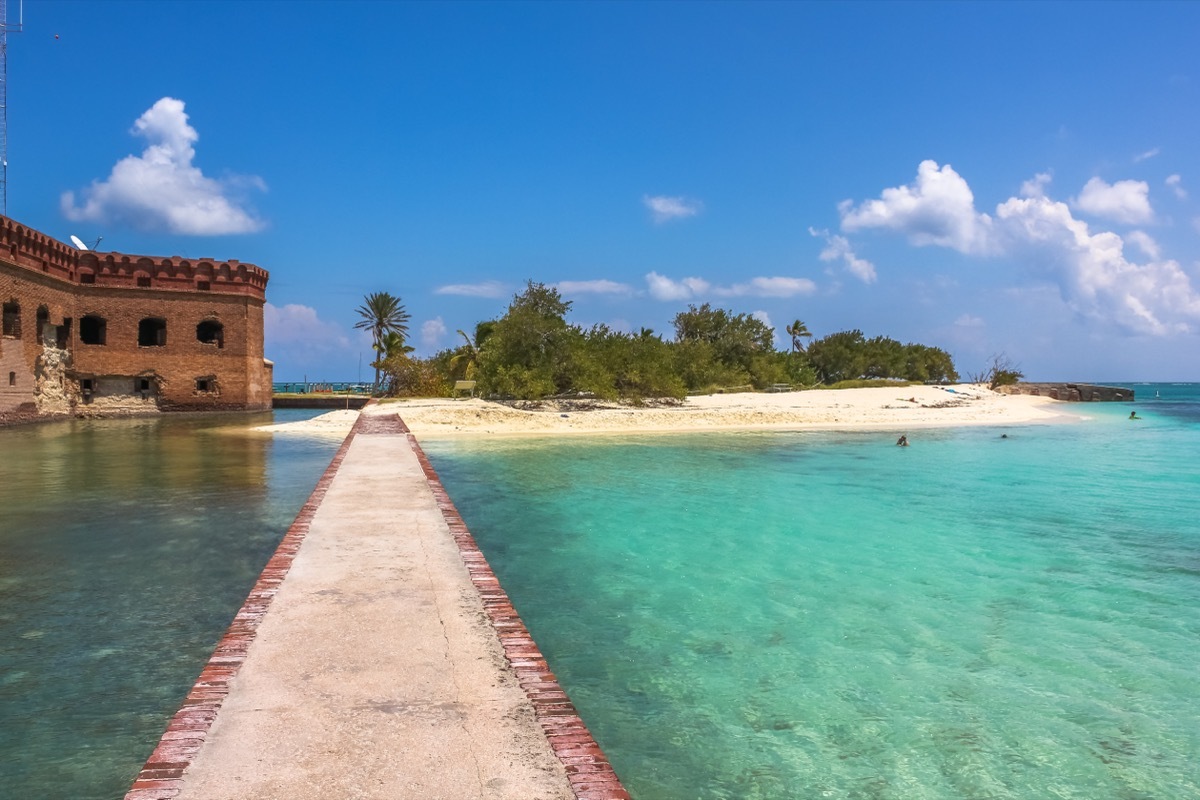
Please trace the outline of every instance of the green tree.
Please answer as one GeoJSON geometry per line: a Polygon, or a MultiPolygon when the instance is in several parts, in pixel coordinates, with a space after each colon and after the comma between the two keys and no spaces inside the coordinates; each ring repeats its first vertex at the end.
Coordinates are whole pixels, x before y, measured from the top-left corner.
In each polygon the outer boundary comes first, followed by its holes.
{"type": "Polygon", "coordinates": [[[377,364],[386,358],[384,340],[388,334],[396,334],[406,340],[408,332],[408,323],[411,318],[399,297],[383,292],[376,292],[366,296],[362,305],[355,310],[361,318],[353,327],[369,331],[372,337],[372,347],[377,355],[374,388],[378,389],[380,381],[380,368],[377,364]]]}
{"type": "Polygon", "coordinates": [[[484,391],[491,394],[529,399],[538,399],[570,389],[570,362],[572,350],[572,337],[580,334],[571,329],[565,318],[571,304],[563,299],[556,289],[529,280],[524,291],[514,296],[505,315],[495,322],[486,344],[478,351],[477,370],[484,391]]]}
{"type": "MultiPolygon", "coordinates": [[[[707,303],[699,307],[690,305],[687,311],[678,313],[673,320],[677,342],[682,345],[707,345],[711,350],[711,358],[723,367],[741,372],[743,376],[742,382],[748,381],[756,355],[773,352],[774,335],[771,327],[750,314],[734,314],[724,309],[714,308],[707,303]]],[[[704,348],[691,348],[700,351],[704,348]]]]}
{"type": "Polygon", "coordinates": [[[830,334],[812,342],[807,350],[810,363],[823,383],[829,384],[862,377],[867,367],[866,341],[861,331],[857,329],[830,334]]]}

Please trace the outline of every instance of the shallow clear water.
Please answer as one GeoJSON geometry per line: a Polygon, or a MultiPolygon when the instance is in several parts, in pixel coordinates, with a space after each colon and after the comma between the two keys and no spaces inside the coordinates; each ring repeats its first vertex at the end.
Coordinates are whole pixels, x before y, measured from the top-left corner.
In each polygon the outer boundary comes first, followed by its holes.
{"type": "MultiPolygon", "coordinates": [[[[247,428],[271,422],[272,414],[173,417],[67,422],[0,430],[0,797],[102,799],[122,797],[338,446],[338,440],[278,436],[250,432],[247,428]]],[[[279,411],[274,420],[304,419],[320,411],[279,411]]]]}
{"type": "Polygon", "coordinates": [[[431,441],[424,446],[484,552],[557,674],[634,797],[655,798],[1183,798],[1200,796],[1200,506],[1200,386],[1138,386],[1138,404],[1072,406],[1092,419],[1063,425],[908,432],[912,447],[896,448],[893,434],[759,433],[487,442],[431,441]]]}

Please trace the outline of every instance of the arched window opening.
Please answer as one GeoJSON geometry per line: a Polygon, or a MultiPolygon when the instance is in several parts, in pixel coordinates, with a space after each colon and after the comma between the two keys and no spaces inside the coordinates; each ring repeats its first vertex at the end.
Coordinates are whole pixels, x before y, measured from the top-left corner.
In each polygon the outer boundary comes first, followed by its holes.
{"type": "Polygon", "coordinates": [[[98,315],[84,315],[80,320],[79,337],[82,344],[95,345],[106,345],[106,320],[98,315]]]}
{"type": "Polygon", "coordinates": [[[7,337],[20,338],[21,334],[20,313],[20,304],[15,300],[3,303],[2,312],[2,335],[7,337]]]}
{"type": "Polygon", "coordinates": [[[143,347],[161,347],[166,345],[166,320],[161,318],[146,318],[139,321],[138,334],[138,346],[143,347]]]}
{"type": "Polygon", "coordinates": [[[213,320],[206,320],[199,323],[196,330],[196,336],[198,341],[205,344],[214,344],[219,348],[223,348],[224,338],[223,326],[220,322],[213,320]]]}

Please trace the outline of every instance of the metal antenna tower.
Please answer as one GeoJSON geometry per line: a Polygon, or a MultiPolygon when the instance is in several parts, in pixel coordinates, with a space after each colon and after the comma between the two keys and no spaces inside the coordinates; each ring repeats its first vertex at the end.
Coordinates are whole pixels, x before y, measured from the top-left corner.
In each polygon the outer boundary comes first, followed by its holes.
{"type": "Polygon", "coordinates": [[[7,14],[7,0],[0,0],[0,195],[2,195],[2,214],[7,217],[7,83],[7,36],[9,32],[20,33],[23,27],[23,0],[19,0],[19,19],[17,23],[10,23],[7,14]]]}

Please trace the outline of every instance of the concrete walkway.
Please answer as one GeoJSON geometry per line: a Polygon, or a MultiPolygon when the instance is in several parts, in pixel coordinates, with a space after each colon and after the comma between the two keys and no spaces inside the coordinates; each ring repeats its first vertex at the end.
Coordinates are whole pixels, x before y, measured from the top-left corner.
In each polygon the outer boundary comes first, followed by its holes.
{"type": "MultiPolygon", "coordinates": [[[[419,449],[393,414],[389,420],[377,414],[361,418],[330,474],[292,561],[274,581],[265,598],[252,594],[243,613],[261,617],[247,642],[235,622],[230,634],[242,638],[218,651],[129,794],[130,799],[177,797],[187,800],[305,800],[309,798],[413,798],[430,799],[628,797],[611,771],[580,720],[559,731],[530,700],[537,687],[555,690],[550,698],[574,713],[536,651],[541,667],[527,675],[497,634],[497,615],[485,607],[479,576],[468,569],[450,526],[456,518],[439,484],[428,481],[419,449]],[[589,784],[589,774],[605,783],[589,784]]],[[[495,580],[483,561],[485,587],[495,580]]]]}

